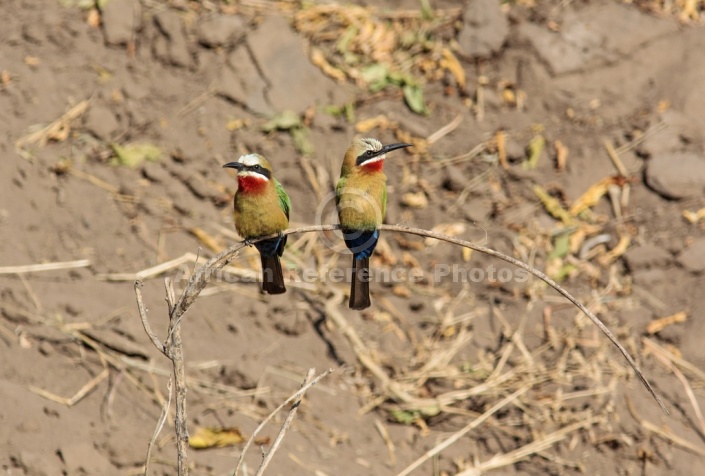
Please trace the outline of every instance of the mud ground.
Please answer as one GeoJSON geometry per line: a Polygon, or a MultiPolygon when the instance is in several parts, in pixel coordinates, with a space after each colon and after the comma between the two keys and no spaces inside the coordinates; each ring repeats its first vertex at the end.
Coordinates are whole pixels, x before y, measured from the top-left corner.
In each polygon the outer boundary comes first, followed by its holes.
{"type": "MultiPolygon", "coordinates": [[[[351,81],[338,82],[311,63],[306,36],[291,27],[294,3],[109,0],[101,13],[72,1],[4,0],[0,6],[0,269],[0,464],[4,475],[140,474],[167,389],[168,361],[151,346],[138,317],[133,289],[134,273],[193,252],[207,257],[235,242],[229,209],[236,182],[220,165],[250,150],[268,156],[292,200],[292,226],[316,223],[318,208],[336,181],[341,158],[360,121],[382,115],[397,125],[365,132],[387,143],[406,136],[425,139],[457,118],[460,125],[421,151],[390,156],[385,167],[390,185],[387,221],[429,229],[446,222],[466,225],[461,235],[546,269],[560,224],[531,189],[538,184],[566,208],[594,184],[619,173],[603,146],[607,140],[619,153],[631,191],[617,213],[606,195],[590,209],[602,240],[593,255],[574,255],[562,284],[615,328],[672,410],[666,417],[630,373],[619,354],[553,292],[536,284],[434,280],[434,265],[454,262],[483,269],[498,262],[474,252],[467,263],[458,248],[402,236],[385,236],[375,267],[417,266],[427,273],[427,282],[374,286],[372,309],[361,314],[336,305],[392,377],[419,354],[408,336],[426,336],[444,316],[475,315],[464,329],[473,335],[448,365],[457,369],[482,357],[496,363],[509,337],[503,327],[520,328],[532,353],[543,344],[547,307],[562,338],[588,361],[595,355],[612,362],[612,371],[596,376],[610,391],[571,402],[579,410],[608,417],[519,462],[496,470],[496,474],[699,475],[705,458],[705,428],[696,406],[703,403],[704,327],[705,220],[689,222],[682,213],[705,208],[705,31],[697,20],[686,22],[652,4],[593,1],[498,6],[491,1],[429,2],[455,19],[435,32],[455,51],[468,82],[460,88],[450,75],[424,86],[427,115],[413,114],[395,88],[373,94],[351,81]],[[260,126],[285,109],[303,117],[312,149],[303,154],[288,131],[263,132],[260,126]],[[155,159],[132,166],[117,164],[121,148],[134,144],[156,146],[155,159]],[[694,393],[645,344],[647,338],[691,366],[674,364],[694,393]],[[89,265],[52,271],[11,271],[7,267],[86,260],[89,265]],[[525,148],[538,133],[547,141],[535,168],[527,170],[525,148]],[[684,311],[688,318],[649,335],[649,322],[684,311]],[[501,165],[495,139],[498,130],[506,133],[506,169],[501,165]],[[325,111],[350,103],[356,104],[353,121],[325,111]],[[556,140],[569,152],[563,169],[558,169],[556,140]],[[73,109],[76,114],[48,131],[43,129],[73,109]],[[616,249],[614,261],[599,259],[616,249]],[[624,235],[629,247],[618,252],[624,235]]],[[[466,399],[460,411],[403,423],[391,417],[396,404],[362,366],[340,331],[327,321],[326,302],[347,291],[345,283],[291,285],[283,297],[261,297],[256,283],[212,283],[183,321],[183,333],[189,378],[189,427],[230,427],[249,435],[264,416],[298,388],[307,368],[337,370],[309,392],[268,474],[395,474],[498,401],[491,395],[466,399]],[[379,428],[386,428],[392,452],[379,428]]],[[[539,421],[535,409],[519,405],[505,421],[516,433],[494,425],[480,426],[412,474],[455,474],[557,429],[521,423],[539,421]]],[[[241,452],[238,446],[190,452],[193,474],[229,474],[241,452]]],[[[166,330],[163,277],[181,278],[193,263],[145,280],[144,293],[155,330],[166,330]]],[[[152,451],[153,473],[176,474],[171,417],[152,451]]],[[[310,266],[319,252],[332,256],[321,236],[293,239],[292,264],[310,266]]],[[[438,375],[417,392],[430,398],[454,381],[438,375]]],[[[419,12],[417,1],[389,1],[378,12],[419,12]]],[[[561,388],[566,392],[590,389],[590,380],[570,379],[571,366],[561,388]]],[[[240,268],[256,269],[256,257],[248,251],[235,261],[240,268]]],[[[250,474],[261,458],[255,447],[247,457],[250,474]]],[[[343,267],[347,254],[328,262],[343,267]]],[[[276,423],[263,432],[273,439],[276,423]]]]}

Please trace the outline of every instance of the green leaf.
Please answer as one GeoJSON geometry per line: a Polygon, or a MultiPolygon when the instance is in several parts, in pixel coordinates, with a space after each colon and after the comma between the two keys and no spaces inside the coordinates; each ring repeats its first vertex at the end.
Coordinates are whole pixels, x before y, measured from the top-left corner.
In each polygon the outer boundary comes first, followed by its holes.
{"type": "Polygon", "coordinates": [[[553,248],[548,256],[549,259],[558,258],[562,258],[568,255],[570,248],[570,239],[571,233],[567,231],[566,233],[562,233],[556,236],[554,240],[553,248]]]}
{"type": "Polygon", "coordinates": [[[425,105],[423,87],[416,85],[406,84],[403,88],[403,93],[406,104],[412,111],[418,114],[427,114],[427,109],[425,105]]]}
{"type": "Polygon", "coordinates": [[[123,146],[116,144],[111,144],[115,157],[111,164],[118,166],[126,166],[134,168],[138,166],[145,161],[157,161],[162,155],[162,150],[157,146],[150,144],[130,144],[123,146]]]}
{"type": "Polygon", "coordinates": [[[417,421],[420,417],[420,412],[416,411],[411,411],[399,410],[395,409],[390,412],[393,419],[402,424],[410,425],[417,421]]]}
{"type": "Polygon", "coordinates": [[[308,156],[313,155],[315,150],[313,144],[310,139],[310,130],[304,126],[299,128],[295,128],[290,131],[296,149],[300,154],[308,156]]]}
{"type": "Polygon", "coordinates": [[[381,63],[377,63],[372,65],[368,66],[361,70],[360,75],[364,82],[368,84],[370,91],[375,92],[380,91],[389,84],[388,74],[389,76],[389,69],[387,65],[381,63]]]}
{"type": "Polygon", "coordinates": [[[260,128],[265,132],[270,132],[276,130],[288,130],[300,127],[302,125],[301,118],[294,111],[286,110],[273,117],[260,128]]]}

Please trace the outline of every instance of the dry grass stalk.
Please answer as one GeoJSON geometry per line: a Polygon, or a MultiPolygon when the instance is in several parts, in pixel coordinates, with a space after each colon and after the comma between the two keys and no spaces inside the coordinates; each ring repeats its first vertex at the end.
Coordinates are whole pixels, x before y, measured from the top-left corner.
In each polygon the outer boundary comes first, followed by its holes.
{"type": "Polygon", "coordinates": [[[429,459],[438,454],[446,448],[453,444],[470,431],[478,427],[498,411],[517,399],[521,395],[527,392],[532,387],[531,386],[524,386],[510,395],[501,400],[476,419],[472,421],[463,428],[455,433],[450,437],[430,450],[403,470],[396,476],[405,476],[409,474],[429,459]]]}
{"type": "Polygon", "coordinates": [[[109,376],[109,368],[106,366],[101,373],[97,375],[88,382],[71,397],[62,397],[42,389],[33,386],[29,386],[29,390],[49,400],[71,407],[80,401],[99,385],[104,380],[109,376]]]}
{"type": "Polygon", "coordinates": [[[653,423],[645,419],[640,418],[638,414],[634,408],[630,398],[626,396],[627,407],[632,417],[646,430],[660,436],[668,441],[681,447],[698,455],[705,456],[705,447],[700,446],[690,442],[674,434],[669,427],[660,427],[653,423]]]}
{"type": "MultiPolygon", "coordinates": [[[[410,411],[421,416],[447,411],[464,414],[468,411],[454,406],[472,396],[496,397],[511,392],[510,388],[530,387],[548,381],[560,382],[556,374],[550,374],[541,368],[536,368],[535,358],[521,340],[519,332],[512,332],[505,324],[505,330],[512,339],[511,346],[519,351],[523,362],[504,373],[497,373],[491,378],[478,383],[476,377],[471,375],[462,376],[461,382],[474,382],[472,387],[447,392],[432,398],[418,398],[415,394],[418,389],[414,381],[405,383],[389,376],[383,365],[378,362],[380,356],[368,348],[339,310],[344,297],[341,290],[331,287],[325,305],[327,317],[336,325],[351,347],[360,363],[378,380],[383,394],[374,405],[392,399],[402,411],[410,411]]],[[[167,297],[170,320],[170,329],[166,341],[171,349],[165,348],[149,327],[138,282],[135,287],[144,328],[154,345],[169,357],[179,361],[174,355],[180,320],[201,293],[215,272],[226,266],[246,244],[239,243],[223,251],[195,269],[181,295],[176,299],[167,285],[167,297]]],[[[526,270],[555,289],[577,307],[597,326],[620,351],[651,395],[666,412],[665,407],[624,347],[620,344],[608,328],[587,308],[545,274],[516,259],[480,245],[432,231],[397,225],[381,225],[380,230],[404,233],[441,240],[487,254],[526,270]]],[[[545,449],[561,439],[565,434],[593,423],[596,419],[585,420],[580,416],[581,421],[547,437],[507,454],[504,458],[495,458],[474,469],[480,471],[505,465],[545,449]]],[[[572,344],[563,353],[563,371],[575,371],[577,367],[585,377],[599,383],[603,373],[593,361],[585,358],[572,344]]],[[[545,400],[514,401],[517,406],[536,422],[552,418],[551,413],[560,408],[562,392],[558,391],[554,397],[555,405],[547,405],[545,400]]],[[[179,394],[178,386],[183,386],[183,361],[180,370],[174,362],[175,370],[177,417],[178,442],[186,441],[185,412],[178,409],[181,404],[185,409],[185,398],[179,394]]],[[[434,373],[443,374],[459,345],[450,344],[448,353],[433,363],[441,368],[427,367],[414,378],[423,380],[434,373]]],[[[339,230],[339,225],[316,225],[285,230],[284,235],[339,230]]],[[[499,365],[507,365],[511,351],[505,351],[505,356],[499,365]]],[[[464,330],[454,334],[461,342],[465,339],[464,330]]],[[[536,352],[543,352],[551,346],[543,345],[536,352]]],[[[573,418],[566,414],[559,423],[573,418]]],[[[606,351],[601,358],[608,361],[606,351]]],[[[416,419],[417,423],[423,424],[423,419],[416,419]]],[[[184,458],[179,461],[183,466],[184,458]]]]}
{"type": "Polygon", "coordinates": [[[171,407],[172,389],[172,378],[170,375],[167,385],[168,399],[162,406],[162,412],[154,431],[153,435],[148,445],[144,468],[144,475],[149,476],[149,466],[151,458],[151,452],[154,444],[165,423],[168,416],[170,405],[171,407]]]}
{"type": "Polygon", "coordinates": [[[375,418],[374,424],[380,435],[384,441],[389,453],[389,460],[390,466],[395,466],[396,464],[395,446],[391,438],[387,429],[381,421],[375,418]]]}
{"type": "Polygon", "coordinates": [[[91,264],[90,260],[85,259],[66,262],[58,262],[29,265],[14,266],[0,267],[0,275],[11,274],[21,274],[59,270],[81,268],[90,266],[91,264]]]}
{"type": "MultiPolygon", "coordinates": [[[[272,455],[280,443],[294,416],[301,400],[308,389],[315,385],[321,380],[334,371],[331,368],[314,378],[315,369],[309,369],[303,384],[300,390],[293,394],[281,404],[262,421],[255,430],[243,448],[236,467],[232,474],[233,476],[237,476],[244,462],[244,456],[249,448],[255,440],[256,436],[276,414],[288,404],[294,402],[288,416],[286,421],[271,448],[268,454],[272,455]]],[[[268,462],[271,456],[265,458],[262,463],[268,462]]],[[[259,468],[257,474],[261,474],[259,468]]],[[[264,469],[261,464],[260,469],[264,469]]]]}
{"type": "Polygon", "coordinates": [[[21,150],[28,146],[36,144],[43,147],[49,140],[56,140],[60,141],[65,140],[68,136],[70,128],[70,123],[84,114],[88,110],[89,100],[83,100],[74,106],[59,118],[47,126],[38,131],[26,135],[19,139],[15,144],[17,149],[21,150]]]}
{"type": "Polygon", "coordinates": [[[489,460],[474,467],[461,472],[456,476],[479,476],[489,471],[511,465],[532,455],[545,450],[562,440],[572,433],[580,429],[586,428],[598,422],[597,418],[589,417],[583,420],[567,426],[557,431],[515,450],[494,457],[489,460]]]}

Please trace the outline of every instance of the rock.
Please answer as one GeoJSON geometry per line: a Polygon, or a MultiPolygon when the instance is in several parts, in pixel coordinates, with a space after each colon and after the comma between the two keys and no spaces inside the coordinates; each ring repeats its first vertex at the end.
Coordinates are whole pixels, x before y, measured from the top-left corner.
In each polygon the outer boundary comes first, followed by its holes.
{"type": "Polygon", "coordinates": [[[64,461],[66,466],[67,474],[110,475],[116,475],[120,474],[115,467],[111,464],[109,460],[95,449],[92,443],[85,442],[83,443],[77,443],[60,447],[60,452],[64,461]]]}
{"type": "Polygon", "coordinates": [[[193,60],[188,49],[188,45],[180,16],[174,10],[165,10],[154,15],[154,21],[160,33],[155,39],[153,47],[155,56],[159,59],[175,66],[186,67],[191,66],[193,60]]]}
{"type": "Polygon", "coordinates": [[[202,20],[198,26],[198,40],[203,45],[212,48],[238,42],[244,37],[246,24],[242,18],[235,16],[218,15],[202,20]]]}
{"type": "Polygon", "coordinates": [[[531,44],[541,59],[546,63],[553,74],[558,75],[589,69],[621,60],[658,37],[676,31],[677,26],[671,22],[650,16],[628,6],[615,3],[591,4],[582,9],[576,9],[566,13],[560,32],[555,33],[533,23],[525,22],[518,27],[519,38],[531,44]]]}
{"type": "Polygon", "coordinates": [[[690,272],[696,274],[701,273],[705,271],[705,238],[701,238],[697,240],[679,256],[678,261],[681,266],[690,272]]]}
{"type": "Polygon", "coordinates": [[[274,112],[268,103],[265,96],[266,84],[252,60],[245,47],[240,47],[232,52],[228,60],[228,65],[220,70],[215,87],[216,93],[224,97],[242,105],[253,112],[260,114],[270,114],[274,112]]]}
{"type": "Polygon", "coordinates": [[[672,199],[680,199],[701,196],[705,190],[705,157],[691,152],[676,152],[656,155],[648,161],[645,173],[646,182],[649,187],[664,197],[672,199]]]}
{"type": "Polygon", "coordinates": [[[107,141],[111,139],[119,128],[120,124],[114,114],[106,107],[99,105],[95,105],[90,108],[85,119],[85,127],[94,136],[104,141],[107,141]]]}
{"type": "Polygon", "coordinates": [[[643,246],[631,248],[625,253],[623,257],[629,270],[633,272],[637,270],[655,268],[661,268],[667,266],[671,261],[671,255],[665,250],[653,245],[647,245],[643,246]]]}
{"type": "Polygon", "coordinates": [[[286,19],[280,16],[267,16],[255,32],[247,36],[247,42],[256,62],[269,86],[267,95],[269,104],[275,111],[291,110],[300,113],[313,104],[325,104],[333,102],[330,97],[337,85],[311,64],[305,51],[305,42],[293,32],[286,19]]]}
{"type": "Polygon", "coordinates": [[[139,0],[111,0],[104,4],[102,11],[101,20],[105,41],[108,45],[125,45],[134,39],[135,32],[139,28],[139,24],[141,16],[141,5],[139,0]]]}
{"type": "Polygon", "coordinates": [[[469,0],[463,15],[463,25],[458,36],[458,42],[463,55],[467,57],[480,57],[487,58],[497,53],[506,41],[509,31],[509,25],[506,16],[502,13],[499,0],[469,0]]]}
{"type": "Polygon", "coordinates": [[[638,150],[641,155],[652,157],[659,154],[677,151],[682,149],[685,143],[693,142],[696,135],[691,121],[684,115],[672,109],[670,109],[660,114],[660,122],[652,126],[647,133],[651,132],[638,147],[638,150]],[[661,130],[662,124],[667,126],[661,130]]]}
{"type": "Polygon", "coordinates": [[[666,279],[666,273],[661,269],[642,269],[634,272],[632,276],[634,283],[645,288],[651,288],[663,283],[666,279]]]}

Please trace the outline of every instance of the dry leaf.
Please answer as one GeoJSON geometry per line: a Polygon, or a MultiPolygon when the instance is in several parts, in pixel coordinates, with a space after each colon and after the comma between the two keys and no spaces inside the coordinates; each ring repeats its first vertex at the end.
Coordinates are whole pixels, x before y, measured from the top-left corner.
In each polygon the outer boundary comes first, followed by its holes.
{"type": "Polygon", "coordinates": [[[101,22],[101,17],[100,13],[97,8],[93,8],[89,10],[86,20],[87,23],[90,27],[97,28],[100,26],[101,22]]]}
{"type": "Polygon", "coordinates": [[[556,167],[558,171],[564,170],[567,162],[568,153],[569,151],[567,147],[559,140],[554,140],[554,147],[556,155],[556,167]]]}
{"type": "Polygon", "coordinates": [[[702,208],[696,212],[693,212],[688,210],[682,211],[682,215],[686,220],[692,224],[694,224],[705,218],[705,208],[702,208]]]}
{"type": "Polygon", "coordinates": [[[313,48],[311,51],[311,62],[316,66],[320,68],[323,73],[334,79],[339,82],[343,82],[346,78],[346,74],[341,70],[331,65],[325,57],[324,53],[318,48],[313,48]]]}
{"type": "Polygon", "coordinates": [[[602,196],[606,194],[610,185],[619,184],[621,182],[618,177],[607,177],[593,185],[576,200],[570,209],[570,215],[577,216],[583,211],[596,205],[602,196]]]}
{"type": "Polygon", "coordinates": [[[673,324],[678,323],[682,323],[687,321],[687,316],[686,312],[682,311],[675,314],[654,320],[648,324],[646,330],[648,334],[653,334],[657,333],[661,331],[665,328],[673,324]]]}
{"type": "Polygon", "coordinates": [[[250,122],[248,119],[230,119],[226,124],[226,129],[229,131],[233,131],[249,126],[250,122]]]}
{"type": "Polygon", "coordinates": [[[506,151],[506,134],[503,130],[498,130],[495,136],[496,146],[500,164],[504,170],[508,170],[509,168],[506,151]]]}
{"type": "MultiPolygon", "coordinates": [[[[437,233],[443,234],[454,238],[462,234],[466,231],[466,225],[461,222],[454,222],[450,223],[442,223],[437,225],[433,227],[431,231],[437,233]]],[[[432,238],[425,238],[424,242],[427,247],[431,247],[436,246],[439,242],[439,240],[432,238]]]]}
{"type": "Polygon", "coordinates": [[[189,436],[189,445],[193,448],[197,449],[218,448],[228,446],[234,446],[244,442],[244,438],[238,428],[198,427],[194,433],[189,436]]]}
{"type": "Polygon", "coordinates": [[[401,202],[403,205],[412,208],[422,209],[428,207],[428,200],[424,192],[419,192],[413,193],[409,192],[402,195],[401,202]]]}
{"type": "Polygon", "coordinates": [[[625,253],[629,246],[631,242],[631,237],[625,234],[621,236],[617,246],[604,255],[598,259],[600,265],[605,266],[610,264],[625,253]]]}
{"type": "Polygon", "coordinates": [[[374,117],[359,121],[355,126],[355,130],[360,133],[366,133],[374,129],[378,128],[383,129],[388,129],[397,125],[391,121],[383,115],[379,115],[374,117]]]}
{"type": "Polygon", "coordinates": [[[40,64],[40,60],[38,57],[32,56],[26,56],[24,59],[25,64],[29,65],[30,66],[36,66],[40,64]]]}
{"type": "Polygon", "coordinates": [[[10,73],[6,70],[2,70],[2,72],[0,72],[0,85],[5,86],[9,85],[12,79],[10,73]]]}
{"type": "Polygon", "coordinates": [[[397,285],[392,288],[393,295],[400,297],[407,298],[411,297],[411,291],[406,286],[402,285],[397,285]]]}
{"type": "Polygon", "coordinates": [[[441,67],[448,70],[452,74],[461,90],[465,88],[466,82],[465,72],[460,62],[450,49],[444,47],[442,51],[443,58],[440,62],[441,67]]]}

